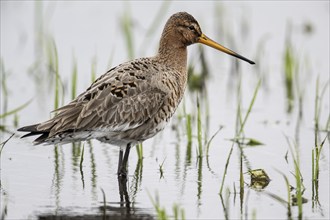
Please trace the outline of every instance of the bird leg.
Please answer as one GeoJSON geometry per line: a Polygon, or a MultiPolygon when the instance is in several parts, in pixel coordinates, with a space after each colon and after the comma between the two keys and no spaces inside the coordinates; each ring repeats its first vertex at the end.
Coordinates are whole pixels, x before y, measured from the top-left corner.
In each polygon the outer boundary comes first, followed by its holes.
{"type": "Polygon", "coordinates": [[[123,155],[123,150],[120,150],[118,166],[118,173],[117,173],[119,177],[125,177],[126,179],[127,173],[127,164],[130,151],[131,145],[129,144],[127,144],[124,155],[124,158],[123,155]]]}
{"type": "Polygon", "coordinates": [[[124,204],[127,209],[128,212],[130,209],[130,198],[127,191],[127,178],[123,177],[118,177],[119,192],[120,198],[120,207],[124,207],[124,204]]]}
{"type": "Polygon", "coordinates": [[[123,157],[123,151],[120,147],[119,158],[118,163],[117,174],[120,175],[121,168],[123,157]]]}

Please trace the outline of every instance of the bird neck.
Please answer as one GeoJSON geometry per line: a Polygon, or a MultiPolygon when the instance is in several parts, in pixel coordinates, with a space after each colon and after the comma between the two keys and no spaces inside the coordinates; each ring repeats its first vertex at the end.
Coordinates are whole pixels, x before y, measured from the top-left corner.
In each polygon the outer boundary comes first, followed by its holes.
{"type": "Polygon", "coordinates": [[[163,37],[161,38],[158,52],[157,56],[159,60],[167,66],[171,68],[175,69],[179,71],[183,74],[186,74],[187,68],[187,49],[186,45],[185,45],[180,42],[179,42],[170,35],[165,35],[165,37],[163,33],[163,37]]]}

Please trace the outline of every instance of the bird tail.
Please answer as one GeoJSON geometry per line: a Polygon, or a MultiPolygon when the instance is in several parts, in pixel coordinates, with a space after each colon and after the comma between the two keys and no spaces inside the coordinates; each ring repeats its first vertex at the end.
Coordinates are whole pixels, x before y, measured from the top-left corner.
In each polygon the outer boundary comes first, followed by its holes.
{"type": "Polygon", "coordinates": [[[21,138],[23,138],[36,135],[40,135],[39,137],[34,140],[34,144],[36,144],[36,145],[44,143],[45,141],[49,136],[49,134],[50,132],[46,130],[42,131],[41,131],[37,129],[40,124],[33,124],[35,125],[31,125],[19,128],[17,131],[24,132],[29,132],[29,133],[22,136],[21,138]]]}

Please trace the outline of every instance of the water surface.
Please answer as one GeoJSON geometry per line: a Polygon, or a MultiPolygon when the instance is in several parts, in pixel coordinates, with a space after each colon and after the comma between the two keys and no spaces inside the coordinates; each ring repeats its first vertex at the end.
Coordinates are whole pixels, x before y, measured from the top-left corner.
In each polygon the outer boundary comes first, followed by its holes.
{"type": "MultiPolygon", "coordinates": [[[[325,141],[320,158],[318,190],[312,188],[312,151],[315,146],[315,134],[318,145],[324,140],[329,130],[329,2],[268,2],[174,2],[170,3],[130,2],[17,2],[1,1],[1,50],[2,68],[1,79],[9,90],[7,95],[1,86],[1,114],[14,109],[31,100],[30,104],[16,114],[1,119],[1,125],[5,127],[1,132],[1,143],[15,132],[15,136],[8,141],[1,153],[1,219],[50,219],[56,216],[66,219],[84,219],[117,218],[143,219],[158,218],[155,203],[171,218],[175,216],[175,209],[189,219],[288,219],[287,205],[276,199],[273,194],[288,202],[287,186],[283,175],[287,177],[290,185],[296,189],[296,182],[293,156],[297,150],[300,160],[299,166],[305,188],[303,195],[307,202],[303,204],[302,219],[329,219],[329,138],[325,141]],[[92,72],[99,76],[109,68],[133,57],[150,56],[156,52],[161,31],[167,18],[176,11],[187,11],[197,19],[206,35],[256,62],[254,66],[234,59],[211,48],[202,47],[208,70],[205,90],[197,92],[187,89],[186,96],[168,127],[154,138],[143,143],[143,159],[139,160],[134,148],[130,153],[128,185],[118,183],[116,173],[118,154],[118,148],[95,141],[75,145],[51,146],[32,146],[32,139],[20,139],[14,122],[18,120],[18,127],[46,120],[54,108],[54,74],[48,68],[55,61],[53,39],[57,48],[58,69],[64,89],[59,105],[65,104],[71,100],[72,69],[76,61],[78,77],[77,93],[84,91],[91,84],[92,72]],[[261,78],[262,83],[244,129],[244,136],[263,142],[261,146],[239,148],[230,141],[235,135],[237,110],[240,105],[244,118],[256,87],[261,78]],[[285,82],[285,51],[290,48],[296,66],[293,85],[293,99],[288,94],[288,86],[285,82]],[[256,189],[250,185],[249,169],[264,169],[270,178],[270,183],[262,189],[256,189]],[[198,157],[197,120],[196,96],[201,102],[203,157],[198,157]],[[319,78],[319,94],[325,88],[320,104],[319,132],[315,132],[314,116],[317,78],[319,78]],[[133,49],[127,48],[127,41],[122,22],[126,19],[131,19],[133,49]],[[186,127],[187,114],[191,114],[193,139],[189,148],[186,127]],[[212,141],[206,156],[207,142],[221,125],[222,128],[212,141]],[[227,159],[233,145],[233,149],[229,162],[227,174],[223,176],[227,159]],[[240,172],[244,177],[244,187],[240,189],[240,172]],[[221,197],[219,193],[223,179],[224,186],[221,197]],[[84,159],[80,167],[82,150],[84,159]]],[[[189,62],[198,74],[202,69],[199,45],[189,46],[189,62]]],[[[298,218],[298,206],[292,206],[292,218],[298,218]]],[[[295,195],[295,189],[290,194],[295,195]]]]}

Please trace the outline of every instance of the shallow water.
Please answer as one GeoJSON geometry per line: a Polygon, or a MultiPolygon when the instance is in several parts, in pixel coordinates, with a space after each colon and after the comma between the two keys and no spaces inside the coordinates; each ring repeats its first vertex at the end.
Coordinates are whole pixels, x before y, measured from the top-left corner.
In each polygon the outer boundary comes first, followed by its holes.
{"type": "MultiPolygon", "coordinates": [[[[52,219],[56,217],[66,219],[124,219],[143,219],[158,218],[153,202],[158,201],[159,207],[166,210],[167,217],[174,218],[174,205],[188,219],[288,219],[287,206],[270,195],[275,195],[287,201],[287,188],[283,175],[287,177],[291,186],[296,187],[294,163],[286,136],[299,151],[300,169],[305,189],[302,196],[308,200],[303,204],[302,219],[329,219],[329,138],[325,142],[320,159],[319,191],[312,191],[312,150],[314,146],[314,112],[316,81],[319,76],[320,90],[327,86],[321,103],[319,143],[324,139],[329,131],[329,54],[329,2],[224,2],[174,2],[169,4],[152,34],[145,36],[162,3],[134,2],[129,3],[111,2],[66,2],[36,4],[32,2],[1,2],[1,56],[5,72],[1,74],[2,80],[6,78],[8,96],[1,89],[1,114],[15,108],[32,99],[31,103],[17,114],[19,127],[48,119],[54,107],[54,79],[47,72],[47,50],[42,47],[44,39],[39,32],[54,37],[58,53],[59,71],[65,90],[63,104],[71,100],[71,76],[74,59],[77,63],[78,76],[77,91],[82,92],[91,82],[92,62],[98,76],[112,66],[128,60],[126,44],[120,21],[126,12],[133,18],[134,57],[153,55],[157,48],[158,39],[166,19],[176,11],[187,11],[197,19],[206,35],[256,62],[254,66],[241,62],[235,63],[233,58],[203,46],[209,72],[205,93],[200,93],[203,138],[209,140],[219,127],[224,126],[211,142],[208,157],[204,143],[204,156],[199,159],[196,120],[196,92],[187,91],[184,99],[170,125],[156,137],[143,143],[143,160],[139,160],[134,148],[130,153],[128,184],[118,184],[116,173],[118,149],[96,141],[76,146],[69,144],[61,146],[32,146],[32,138],[20,139],[18,133],[6,143],[1,154],[1,219],[52,219]],[[246,113],[259,78],[263,79],[255,102],[244,129],[245,136],[263,142],[261,146],[243,147],[244,156],[243,165],[244,186],[240,191],[240,149],[234,145],[224,182],[224,189],[221,197],[219,193],[228,155],[232,146],[231,139],[235,136],[237,108],[240,94],[243,118],[246,113]],[[284,75],[284,53],[288,35],[298,67],[294,91],[300,91],[302,102],[300,109],[297,97],[292,101],[292,110],[289,114],[284,75]],[[270,183],[262,189],[255,189],[250,184],[249,169],[264,169],[270,178],[270,183]],[[193,141],[190,149],[187,144],[186,119],[183,107],[193,118],[193,141]],[[84,146],[84,159],[80,168],[82,146],[84,146]]],[[[1,142],[5,141],[16,129],[13,115],[0,119],[7,131],[1,131],[1,142]]],[[[198,45],[189,46],[189,63],[193,63],[198,72],[201,68],[198,45]]],[[[298,218],[298,206],[292,206],[292,218],[298,218]]]]}

